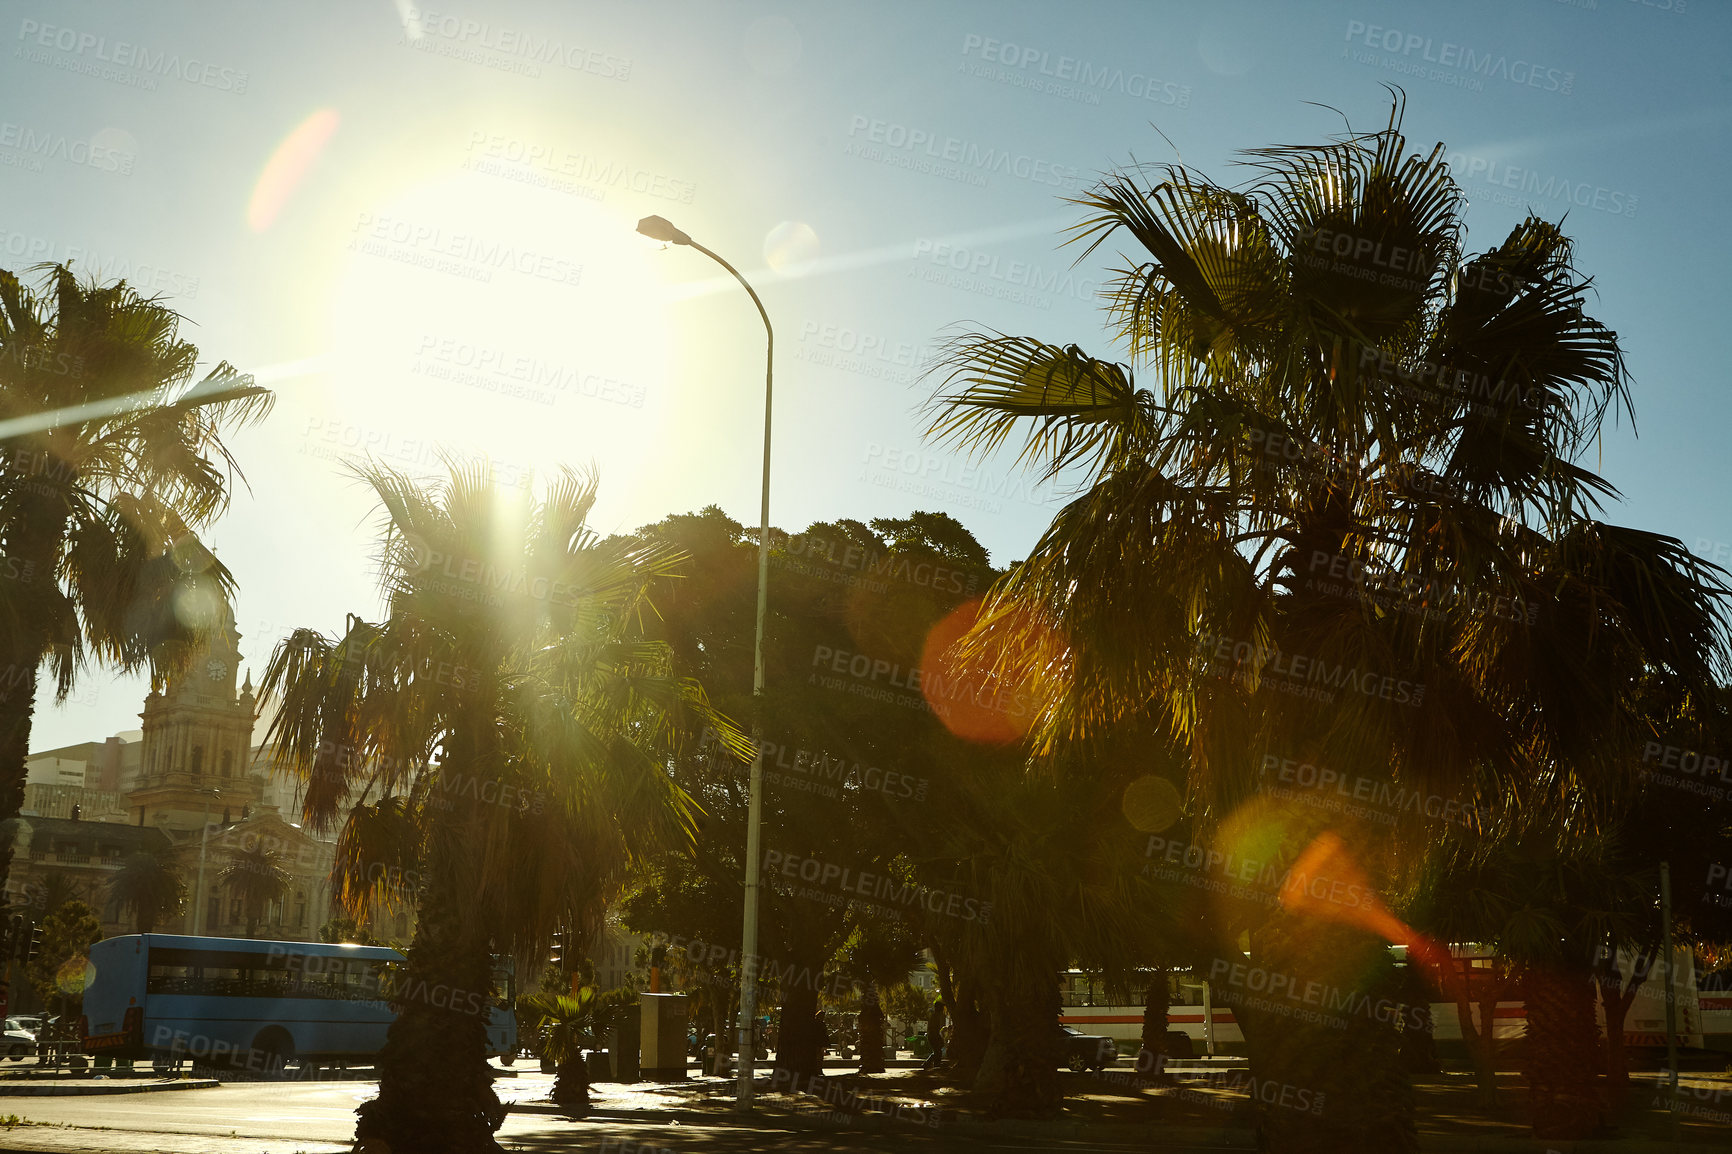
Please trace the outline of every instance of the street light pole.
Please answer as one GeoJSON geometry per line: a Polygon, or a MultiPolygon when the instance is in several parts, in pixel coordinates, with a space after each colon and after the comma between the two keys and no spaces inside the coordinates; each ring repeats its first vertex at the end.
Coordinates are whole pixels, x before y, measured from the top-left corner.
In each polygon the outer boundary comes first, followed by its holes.
{"type": "Polygon", "coordinates": [[[218,790],[211,789],[202,791],[205,795],[204,815],[201,830],[201,840],[195,902],[192,920],[192,931],[195,936],[202,935],[204,929],[205,879],[206,851],[208,840],[209,819],[211,798],[221,794],[218,790]]]}
{"type": "Polygon", "coordinates": [[[769,316],[753,287],[729,262],[657,215],[640,220],[637,231],[656,240],[693,247],[725,268],[747,290],[765,325],[767,341],[760,528],[758,547],[758,583],[754,638],[753,717],[753,758],[750,772],[741,963],[741,985],[737,1043],[738,1049],[736,1111],[751,1113],[755,1067],[754,1028],[757,1008],[758,929],[763,781],[763,701],[765,689],[764,640],[767,605],[774,335],[769,316]]]}

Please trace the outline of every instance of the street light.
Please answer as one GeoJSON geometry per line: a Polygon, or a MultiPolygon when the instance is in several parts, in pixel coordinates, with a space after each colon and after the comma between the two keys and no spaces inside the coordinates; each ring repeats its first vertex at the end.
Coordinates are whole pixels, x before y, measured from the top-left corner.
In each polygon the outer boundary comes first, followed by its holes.
{"type": "Polygon", "coordinates": [[[208,842],[208,835],[211,797],[221,797],[221,791],[212,787],[195,791],[203,794],[205,798],[196,889],[191,921],[194,935],[200,935],[208,927],[204,926],[205,878],[206,850],[208,842]]]}
{"type": "Polygon", "coordinates": [[[765,405],[756,617],[754,638],[753,719],[754,754],[750,773],[739,1018],[736,1111],[751,1112],[755,1067],[754,1028],[756,1015],[758,914],[759,910],[761,821],[763,785],[762,742],[763,699],[765,679],[763,649],[767,601],[773,363],[774,336],[770,320],[756,291],[730,263],[660,216],[649,216],[639,221],[636,231],[658,241],[692,247],[720,264],[745,288],[763,319],[767,337],[765,405]]]}

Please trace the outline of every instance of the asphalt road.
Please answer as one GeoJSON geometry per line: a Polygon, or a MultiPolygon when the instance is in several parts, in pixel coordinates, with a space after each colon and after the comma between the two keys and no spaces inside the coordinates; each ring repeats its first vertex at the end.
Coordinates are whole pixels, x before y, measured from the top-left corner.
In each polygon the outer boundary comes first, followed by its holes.
{"type": "MultiPolygon", "coordinates": [[[[49,1126],[18,1126],[0,1134],[0,1150],[137,1152],[152,1151],[200,1152],[337,1154],[348,1151],[356,1104],[374,1095],[375,1082],[237,1083],[196,1091],[119,1096],[10,1099],[3,1110],[49,1126]]],[[[1046,1139],[1026,1141],[994,1136],[979,1137],[910,1128],[884,1134],[608,1121],[569,1121],[549,1114],[510,1114],[498,1136],[505,1148],[526,1151],[601,1150],[604,1138],[624,1139],[672,1152],[695,1151],[889,1152],[988,1151],[1057,1150],[1085,1154],[1121,1154],[1148,1150],[1146,1143],[1103,1144],[1046,1139]]],[[[546,1097],[552,1076],[527,1073],[495,1083],[502,1100],[527,1101],[546,1097]]],[[[1163,1146],[1174,1154],[1245,1150],[1242,1146],[1163,1146]]]]}

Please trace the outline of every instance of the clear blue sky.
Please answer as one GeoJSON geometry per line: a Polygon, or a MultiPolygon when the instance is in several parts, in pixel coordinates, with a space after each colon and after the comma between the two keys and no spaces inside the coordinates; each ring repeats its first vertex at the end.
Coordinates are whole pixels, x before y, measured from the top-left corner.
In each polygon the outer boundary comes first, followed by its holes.
{"type": "MultiPolygon", "coordinates": [[[[1621,334],[1635,379],[1640,439],[1617,429],[1596,462],[1629,498],[1613,515],[1732,558],[1723,323],[1732,7],[1703,0],[1487,0],[1475,3],[568,3],[149,5],[9,0],[0,11],[0,264],[16,269],[49,258],[156,287],[183,312],[203,353],[258,372],[282,393],[272,420],[235,441],[250,481],[212,538],[241,583],[237,614],[255,674],[282,633],[376,610],[369,504],[332,457],[369,445],[388,462],[427,469],[434,445],[490,454],[511,471],[593,461],[603,477],[602,527],[621,530],[714,501],[745,522],[755,520],[763,335],[748,302],[699,255],[634,237],[637,218],[660,213],[735,262],[758,285],[778,331],[774,520],[781,525],[943,508],[963,519],[1002,562],[1024,552],[1052,513],[1051,497],[997,463],[976,471],[921,447],[917,363],[947,327],[966,322],[1109,350],[1090,293],[1110,261],[1071,268],[1056,231],[1076,214],[1058,199],[1109,166],[1175,157],[1225,179],[1235,149],[1309,141],[1386,118],[1389,82],[1406,87],[1409,140],[1458,152],[1473,244],[1494,244],[1530,205],[1567,220],[1581,266],[1597,278],[1597,315],[1621,334]]],[[[143,688],[93,670],[72,706],[38,712],[35,749],[134,728],[143,688]]]]}

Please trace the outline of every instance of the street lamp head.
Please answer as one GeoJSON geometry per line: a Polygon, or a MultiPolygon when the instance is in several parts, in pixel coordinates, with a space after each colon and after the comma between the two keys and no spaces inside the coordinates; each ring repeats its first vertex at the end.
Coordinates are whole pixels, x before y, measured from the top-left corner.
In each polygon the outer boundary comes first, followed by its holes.
{"type": "Polygon", "coordinates": [[[686,245],[692,244],[691,238],[663,217],[653,215],[641,219],[637,226],[637,232],[653,239],[667,243],[686,245]]]}

